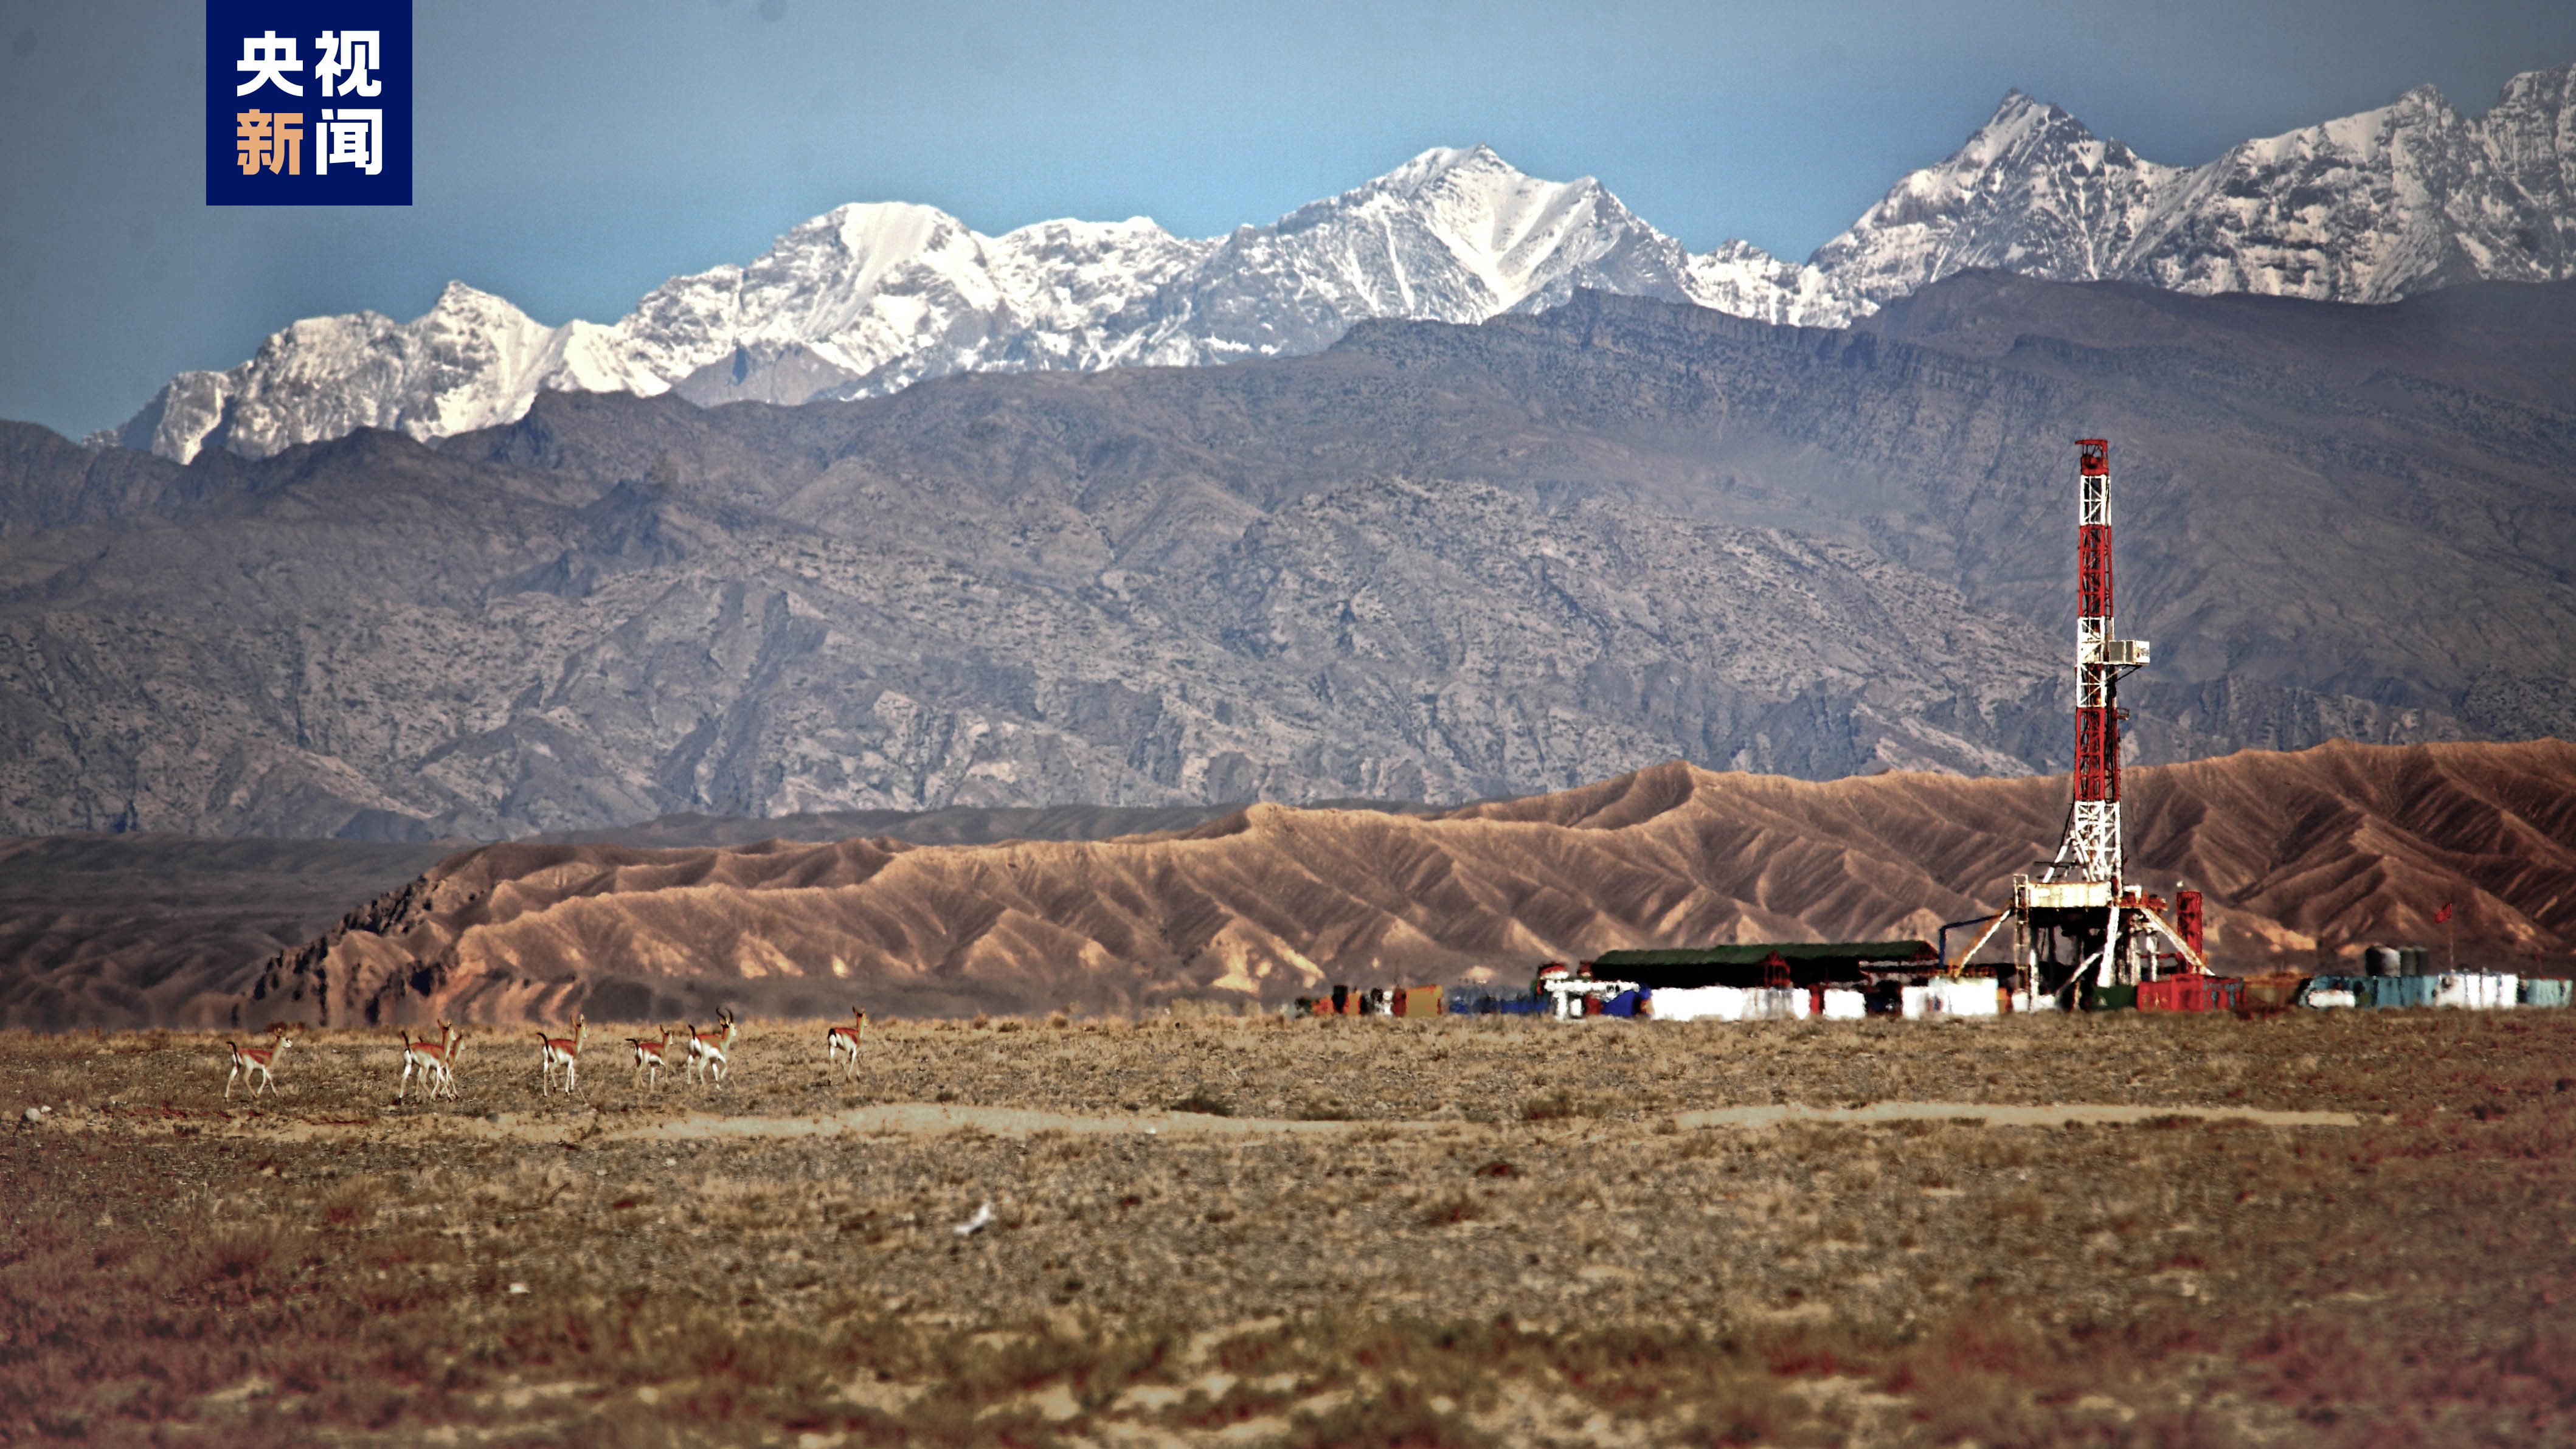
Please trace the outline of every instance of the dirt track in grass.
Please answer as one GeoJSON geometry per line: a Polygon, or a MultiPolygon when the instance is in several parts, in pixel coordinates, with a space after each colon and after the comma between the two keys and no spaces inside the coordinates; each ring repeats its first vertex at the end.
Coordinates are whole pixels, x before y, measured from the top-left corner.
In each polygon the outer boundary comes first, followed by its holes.
{"type": "Polygon", "coordinates": [[[322,1037],[280,1059],[280,1094],[223,1102],[223,1047],[201,1036],[0,1037],[0,1103],[53,1105],[44,1124],[1,1135],[0,1432],[136,1441],[163,1430],[410,1443],[443,1428],[490,1442],[1143,1443],[2194,1442],[2541,1441],[2575,1432],[2576,1013],[2421,1013],[2280,1019],[2019,1019],[1966,1025],[1212,1021],[901,1024],[873,1036],[856,1085],[824,1070],[818,1024],[753,1024],[724,1085],[633,1085],[593,1031],[580,1092],[538,1100],[534,1041],[470,1043],[457,1100],[394,1104],[391,1034],[322,1037]]]}

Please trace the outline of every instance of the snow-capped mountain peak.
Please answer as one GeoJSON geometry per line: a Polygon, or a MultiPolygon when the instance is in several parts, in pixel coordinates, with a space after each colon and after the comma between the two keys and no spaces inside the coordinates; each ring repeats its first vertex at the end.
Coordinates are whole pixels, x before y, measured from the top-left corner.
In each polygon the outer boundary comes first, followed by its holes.
{"type": "Polygon", "coordinates": [[[1499,171],[1515,176],[1521,175],[1487,145],[1481,142],[1471,147],[1435,147],[1427,149],[1388,172],[1344,193],[1343,200],[1376,193],[1413,194],[1464,165],[1499,171]]]}
{"type": "Polygon", "coordinates": [[[952,372],[1210,363],[1320,351],[1361,319],[1398,317],[1467,323],[1554,306],[1582,287],[1689,302],[1769,322],[1838,327],[1953,271],[1986,266],[2057,280],[2121,279],[2199,293],[2236,290],[2372,303],[2469,278],[2542,279],[2576,275],[2576,65],[2517,76],[2488,115],[2472,121],[2427,86],[2380,108],[2237,146],[2199,168],[2157,164],[2092,131],[2064,109],[2014,89],[1947,159],[1912,173],[1803,265],[1733,240],[1696,256],[1633,214],[1595,178],[1547,182],[1519,171],[1485,145],[1427,150],[1358,187],[1216,239],[1177,238],[1150,220],[1036,222],[994,238],[935,208],[898,202],[850,203],[793,227],[757,258],[670,279],[615,323],[543,327],[500,298],[457,282],[410,324],[368,312],[293,323],[233,370],[181,374],[110,439],[183,459],[210,444],[257,456],[362,426],[399,428],[425,440],[516,419],[539,389],[672,391],[701,404],[877,395],[952,372]]]}
{"type": "Polygon", "coordinates": [[[625,363],[602,328],[583,322],[548,329],[496,294],[451,280],[428,312],[406,324],[372,312],[301,320],[268,338],[255,357],[226,371],[182,373],[113,439],[183,460],[210,445],[255,457],[366,427],[397,429],[426,439],[488,425],[497,412],[514,418],[538,388],[561,386],[653,392],[661,388],[625,363]]]}
{"type": "Polygon", "coordinates": [[[2118,141],[2098,138],[2070,113],[2014,89],[1956,152],[1939,164],[1910,173],[1848,230],[1819,248],[1811,263],[1877,302],[1901,296],[1943,275],[1970,267],[1998,268],[2068,279],[2101,277],[2180,169],[2143,162],[2118,141]]]}
{"type": "Polygon", "coordinates": [[[408,325],[368,313],[293,324],[237,369],[179,377],[115,439],[183,459],[209,444],[255,455],[362,426],[394,427],[426,439],[516,419],[540,388],[677,392],[700,404],[880,395],[947,372],[1202,363],[1319,351],[1365,317],[1404,317],[1476,322],[1505,311],[1554,305],[1580,286],[1695,300],[1774,317],[1840,322],[1855,314],[1846,297],[1796,267],[1732,242],[1704,267],[1588,177],[1561,183],[1531,177],[1483,145],[1429,150],[1361,186],[1219,239],[1178,238],[1149,219],[1038,222],[993,238],[936,208],[899,202],[849,203],[792,227],[758,258],[670,279],[616,323],[542,327],[503,300],[458,283],[408,325]]]}
{"type": "Polygon", "coordinates": [[[1949,159],[1906,176],[1850,229],[1818,250],[1811,263],[1878,302],[1967,267],[2001,268],[2057,280],[2126,280],[2193,292],[2243,291],[2355,302],[2382,302],[2466,279],[2542,280],[2567,276],[2576,227],[2576,128],[2568,122],[2576,65],[2516,77],[2484,119],[2467,119],[2431,86],[2416,87],[2385,106],[2277,136],[2247,140],[2196,169],[2145,162],[2118,141],[2098,139],[2066,111],[2014,91],[1949,159]]]}
{"type": "Polygon", "coordinates": [[[1677,259],[1682,250],[1633,216],[1590,176],[1557,183],[1530,177],[1482,145],[1426,151],[1388,173],[1346,193],[1302,207],[1270,228],[1251,228],[1235,235],[1255,246],[1281,249],[1371,315],[1407,315],[1473,322],[1513,308],[1563,274],[1579,270],[1628,239],[1649,235],[1667,244],[1677,259]]]}

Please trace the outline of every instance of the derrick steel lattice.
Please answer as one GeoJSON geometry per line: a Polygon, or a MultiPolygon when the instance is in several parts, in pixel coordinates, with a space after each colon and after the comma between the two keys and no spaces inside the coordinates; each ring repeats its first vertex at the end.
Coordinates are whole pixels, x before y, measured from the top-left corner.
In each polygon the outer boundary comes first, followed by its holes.
{"type": "Polygon", "coordinates": [[[2116,885],[2125,875],[2120,803],[2120,723],[2125,714],[2117,705],[2117,682],[2124,673],[2148,663],[2148,642],[2115,638],[2112,493],[2107,441],[2090,439],[2078,441],[2078,614],[2076,640],[2076,751],[2072,812],[2059,857],[2082,879],[2116,885]]]}
{"type": "Polygon", "coordinates": [[[2122,825],[2119,680],[2150,661],[2147,641],[2117,638],[2115,615],[2112,479],[2106,439],[2077,441],[2077,505],[2076,747],[2066,831],[2054,858],[2037,878],[2015,876],[2013,906],[2004,914],[2014,919],[2016,974],[2026,973],[2027,988],[2073,998],[2086,983],[2124,987],[2155,977],[2159,957],[2152,938],[2168,940],[2176,966],[2195,973],[2207,971],[2201,937],[2202,906],[2198,892],[2178,892],[2176,924],[2159,916],[2167,902],[2129,884],[2122,825]]]}
{"type": "MultiPolygon", "coordinates": [[[[2178,883],[2170,902],[2130,878],[2122,822],[2120,679],[2150,661],[2147,641],[2118,638],[2115,623],[2112,477],[2106,440],[2077,440],[2076,748],[2066,828],[2053,859],[2010,877],[2011,901],[1995,913],[1943,925],[1941,967],[1956,976],[2009,924],[2011,964],[1995,973],[2019,1009],[2055,1008],[2114,1009],[2149,1004],[2143,988],[2172,975],[2212,975],[2206,949],[2206,909],[2202,894],[2178,883]],[[1952,958],[1947,933],[1962,927],[1979,931],[1964,953],[1952,958]]],[[[2204,1009],[2207,993],[2158,988],[2153,1009],[2204,1009]]]]}

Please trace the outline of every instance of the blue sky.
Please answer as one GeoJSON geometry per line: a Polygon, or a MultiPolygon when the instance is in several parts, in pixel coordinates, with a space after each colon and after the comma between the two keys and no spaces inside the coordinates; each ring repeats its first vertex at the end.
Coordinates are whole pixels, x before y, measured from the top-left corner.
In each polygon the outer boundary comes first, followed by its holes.
{"type": "Polygon", "coordinates": [[[1179,233],[1212,235],[1356,185],[1429,146],[1487,143],[1524,171],[1553,179],[1597,175],[1642,217],[1699,251],[1734,236],[1799,259],[1854,218],[1903,172],[1946,156],[2012,86],[2054,102],[2156,161],[2197,164],[2234,143],[2374,106],[2425,82],[2477,113],[2511,74],[2576,60],[2576,4],[2387,0],[2202,3],[1417,4],[1005,3],[929,6],[789,0],[416,0],[416,203],[407,209],[225,209],[203,205],[203,13],[198,3],[0,1],[0,416],[75,434],[124,419],[175,370],[233,365],[294,317],[368,308],[409,319],[452,277],[507,296],[542,321],[612,320],[664,277],[754,256],[790,225],[845,201],[899,199],[941,206],[988,234],[1051,217],[1151,216],[1179,233]]]}

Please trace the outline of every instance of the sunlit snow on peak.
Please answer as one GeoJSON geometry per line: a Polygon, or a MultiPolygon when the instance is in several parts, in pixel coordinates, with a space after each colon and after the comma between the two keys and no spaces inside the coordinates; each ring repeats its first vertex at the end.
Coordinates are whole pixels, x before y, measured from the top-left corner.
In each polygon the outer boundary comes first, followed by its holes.
{"type": "Polygon", "coordinates": [[[410,324],[369,312],[295,322],[235,369],[178,376],[114,439],[183,459],[210,445],[258,456],[369,425],[431,439],[517,419],[540,389],[672,391],[701,404],[879,395],[954,372],[1217,363],[1318,352],[1370,318],[1469,322],[1547,308],[1586,288],[1692,303],[1772,323],[1840,327],[1945,275],[1980,266],[2069,282],[2112,278],[2193,292],[2246,291],[2371,303],[2474,277],[2538,280],[2576,272],[2576,65],[2517,77],[2488,116],[2470,121],[2428,86],[2376,110],[2241,145],[2198,168],[2156,164],[2016,88],[1948,159],[1912,173],[1802,265],[1732,240],[1698,256],[1644,222],[1592,177],[1556,182],[1525,175],[1484,144],[1428,149],[1365,184],[1215,239],[1179,238],[1141,215],[1117,223],[1051,219],[987,237],[937,208],[900,202],[846,204],[792,228],[758,258],[669,279],[613,324],[539,325],[506,300],[457,281],[410,324]]]}

